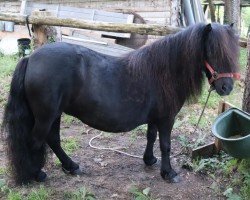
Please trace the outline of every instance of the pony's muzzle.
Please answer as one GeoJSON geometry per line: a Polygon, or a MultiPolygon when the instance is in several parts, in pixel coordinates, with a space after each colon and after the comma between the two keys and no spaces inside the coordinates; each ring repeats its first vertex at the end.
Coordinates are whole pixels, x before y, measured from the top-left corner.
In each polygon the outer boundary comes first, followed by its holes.
{"type": "Polygon", "coordinates": [[[233,83],[234,85],[232,78],[222,78],[220,79],[219,79],[215,81],[214,82],[214,87],[217,93],[221,96],[225,96],[230,94],[233,88],[233,83]]]}

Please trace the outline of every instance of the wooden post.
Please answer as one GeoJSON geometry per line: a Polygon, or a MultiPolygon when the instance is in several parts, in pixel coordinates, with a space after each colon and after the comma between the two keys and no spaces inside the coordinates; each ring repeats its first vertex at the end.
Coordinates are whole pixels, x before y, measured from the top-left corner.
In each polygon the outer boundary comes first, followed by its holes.
{"type": "MultiPolygon", "coordinates": [[[[53,27],[45,25],[39,24],[34,24],[33,27],[33,35],[34,47],[35,49],[47,43],[52,42],[53,39],[55,42],[56,35],[56,29],[53,27]]],[[[52,13],[51,13],[47,11],[33,11],[32,14],[32,16],[43,17],[47,17],[52,16],[52,13]]]]}
{"type": "Polygon", "coordinates": [[[248,61],[245,80],[245,87],[243,99],[243,107],[242,109],[247,112],[250,113],[250,34],[249,32],[247,45],[248,53],[248,61]]]}

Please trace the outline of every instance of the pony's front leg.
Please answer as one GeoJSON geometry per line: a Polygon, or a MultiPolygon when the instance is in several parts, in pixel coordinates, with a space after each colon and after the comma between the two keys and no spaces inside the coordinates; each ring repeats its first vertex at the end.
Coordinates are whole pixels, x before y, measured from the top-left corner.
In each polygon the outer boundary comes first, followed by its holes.
{"type": "Polygon", "coordinates": [[[170,161],[171,140],[171,138],[170,140],[171,132],[174,123],[174,119],[164,119],[166,120],[162,121],[158,124],[159,135],[161,154],[161,159],[162,157],[161,166],[161,174],[162,178],[169,181],[173,183],[176,183],[180,181],[180,179],[176,172],[172,169],[170,161]]]}
{"type": "Polygon", "coordinates": [[[144,162],[147,166],[151,166],[157,162],[157,158],[154,156],[153,151],[153,147],[157,137],[157,126],[154,124],[149,123],[148,125],[147,132],[147,144],[144,154],[143,158],[144,162]]]}

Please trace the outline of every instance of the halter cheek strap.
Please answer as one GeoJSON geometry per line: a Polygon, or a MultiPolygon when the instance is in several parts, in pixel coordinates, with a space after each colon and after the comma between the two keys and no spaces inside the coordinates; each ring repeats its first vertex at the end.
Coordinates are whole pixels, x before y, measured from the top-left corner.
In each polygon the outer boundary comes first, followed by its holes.
{"type": "Polygon", "coordinates": [[[212,76],[209,80],[209,84],[211,85],[214,81],[219,79],[222,78],[226,77],[231,78],[238,79],[236,80],[240,79],[241,76],[240,73],[219,73],[214,70],[208,63],[209,62],[205,61],[205,65],[207,69],[208,69],[212,76]]]}

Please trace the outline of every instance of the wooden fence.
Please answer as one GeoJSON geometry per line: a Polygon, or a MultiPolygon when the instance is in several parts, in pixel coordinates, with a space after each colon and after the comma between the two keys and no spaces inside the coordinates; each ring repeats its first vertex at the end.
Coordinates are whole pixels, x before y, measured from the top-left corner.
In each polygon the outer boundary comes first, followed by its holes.
{"type": "MultiPolygon", "coordinates": [[[[126,24],[116,23],[104,22],[92,21],[82,20],[71,18],[59,18],[52,16],[45,16],[29,15],[28,18],[28,22],[31,24],[43,25],[68,27],[86,29],[101,31],[113,32],[124,33],[135,33],[145,35],[156,35],[163,36],[168,34],[172,34],[182,30],[182,28],[165,25],[166,26],[155,24],[126,24]]],[[[16,14],[4,13],[0,13],[0,20],[5,21],[11,21],[16,23],[25,24],[27,16],[26,15],[16,14]]],[[[245,48],[247,47],[247,41],[242,39],[241,38],[239,45],[245,48]]]]}

